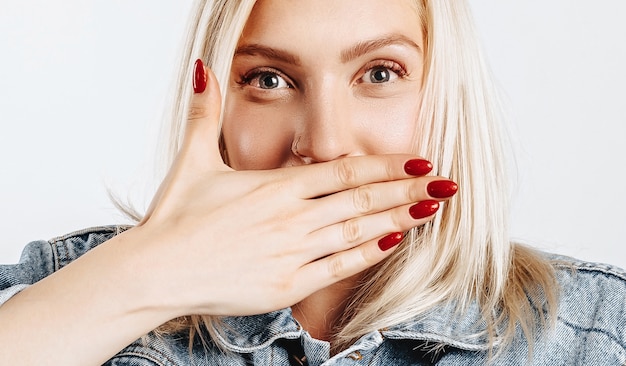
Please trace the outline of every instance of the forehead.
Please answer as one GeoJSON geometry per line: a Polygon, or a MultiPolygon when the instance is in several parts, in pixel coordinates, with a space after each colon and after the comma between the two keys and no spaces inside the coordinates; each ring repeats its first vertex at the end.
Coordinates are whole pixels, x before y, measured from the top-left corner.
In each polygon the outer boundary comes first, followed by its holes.
{"type": "Polygon", "coordinates": [[[412,39],[418,44],[422,44],[422,26],[417,5],[415,0],[257,0],[242,35],[240,43],[264,43],[269,41],[278,43],[285,47],[294,46],[302,48],[308,45],[322,47],[318,52],[324,51],[325,49],[361,41],[365,39],[372,39],[389,34],[399,34],[412,39]]]}

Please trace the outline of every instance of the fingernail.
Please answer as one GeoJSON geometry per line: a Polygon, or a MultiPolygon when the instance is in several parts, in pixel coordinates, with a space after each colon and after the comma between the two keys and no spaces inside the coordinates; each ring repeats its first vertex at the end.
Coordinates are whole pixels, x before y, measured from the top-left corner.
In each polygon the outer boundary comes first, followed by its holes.
{"type": "Polygon", "coordinates": [[[416,176],[420,176],[428,174],[433,168],[432,163],[426,160],[422,159],[413,159],[406,162],[404,166],[404,171],[408,174],[416,176]]]}
{"type": "Polygon", "coordinates": [[[425,200],[427,201],[422,201],[410,207],[409,210],[410,215],[415,219],[420,219],[428,217],[436,213],[439,207],[439,202],[434,200],[425,200]]]}
{"type": "Polygon", "coordinates": [[[403,237],[403,233],[401,232],[396,232],[387,235],[379,240],[378,243],[379,248],[383,251],[386,251],[397,245],[402,241],[403,237]]]}
{"type": "Polygon", "coordinates": [[[448,180],[439,180],[437,181],[433,181],[428,184],[427,189],[428,193],[431,197],[441,199],[448,198],[454,195],[458,190],[458,186],[455,182],[448,180]]]}
{"type": "Polygon", "coordinates": [[[194,69],[193,88],[195,93],[201,93],[205,91],[207,83],[207,79],[206,74],[204,69],[204,65],[201,59],[197,59],[194,65],[194,69]]]}

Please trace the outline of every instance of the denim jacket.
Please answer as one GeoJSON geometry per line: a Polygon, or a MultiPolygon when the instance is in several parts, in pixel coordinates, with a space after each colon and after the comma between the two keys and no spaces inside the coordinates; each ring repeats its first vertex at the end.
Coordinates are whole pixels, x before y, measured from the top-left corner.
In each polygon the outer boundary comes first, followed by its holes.
{"type": "MultiPolygon", "coordinates": [[[[197,337],[191,348],[186,334],[159,336],[150,334],[126,347],[104,365],[149,366],[202,365],[212,366],[275,365],[345,366],[352,365],[485,365],[490,357],[486,336],[477,336],[476,324],[481,324],[478,307],[471,307],[461,318],[455,317],[452,307],[443,306],[432,311],[428,316],[367,334],[343,351],[331,356],[329,343],[315,339],[299,326],[288,308],[263,315],[225,318],[225,334],[204,344],[197,337]]],[[[552,255],[561,290],[556,327],[542,330],[534,345],[532,356],[528,356],[528,345],[519,328],[514,342],[502,350],[492,365],[571,365],[626,366],[626,272],[615,267],[578,261],[570,258],[552,255]]],[[[48,241],[31,242],[25,249],[18,265],[0,265],[0,305],[27,286],[60,269],[86,252],[128,228],[119,226],[86,229],[48,241]]]]}

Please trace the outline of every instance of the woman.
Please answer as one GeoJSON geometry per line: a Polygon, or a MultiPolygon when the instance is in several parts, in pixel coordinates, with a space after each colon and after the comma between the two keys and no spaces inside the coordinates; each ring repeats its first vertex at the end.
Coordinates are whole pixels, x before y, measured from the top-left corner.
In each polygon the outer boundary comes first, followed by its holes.
{"type": "Polygon", "coordinates": [[[199,2],[183,64],[190,65],[195,58],[207,61],[215,76],[197,60],[192,71],[185,66],[171,136],[171,167],[149,209],[135,228],[91,228],[46,242],[31,243],[20,265],[3,268],[0,316],[3,364],[245,365],[460,364],[622,364],[626,361],[624,305],[626,301],[626,275],[615,268],[581,263],[511,244],[507,234],[507,191],[497,101],[477,48],[466,5],[463,1],[261,0],[199,2]],[[218,83],[225,97],[221,103],[218,83]]]}

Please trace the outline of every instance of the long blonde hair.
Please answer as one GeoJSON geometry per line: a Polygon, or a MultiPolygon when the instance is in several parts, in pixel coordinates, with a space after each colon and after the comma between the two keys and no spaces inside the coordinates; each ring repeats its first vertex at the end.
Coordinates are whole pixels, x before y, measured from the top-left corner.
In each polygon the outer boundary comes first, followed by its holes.
{"type": "MultiPolygon", "coordinates": [[[[445,204],[441,214],[432,222],[410,231],[403,244],[388,259],[366,273],[363,284],[356,289],[333,340],[333,349],[344,348],[366,333],[419,318],[441,304],[454,304],[460,317],[471,304],[478,303],[491,346],[510,343],[515,335],[516,324],[520,326],[531,348],[538,325],[555,314],[556,288],[552,266],[532,249],[510,243],[508,231],[509,194],[507,164],[500,102],[483,59],[467,1],[463,0],[414,0],[421,13],[419,21],[424,29],[427,53],[418,130],[415,139],[416,152],[432,161],[435,165],[434,174],[450,177],[459,184],[459,194],[445,204]]],[[[182,61],[170,127],[165,138],[169,148],[164,165],[169,166],[180,146],[190,98],[191,66],[194,59],[201,58],[211,67],[225,92],[232,60],[239,37],[256,0],[197,0],[182,61]]],[[[172,331],[188,328],[194,333],[204,323],[212,336],[220,332],[219,319],[209,316],[193,316],[171,322],[161,329],[172,331]]]]}

